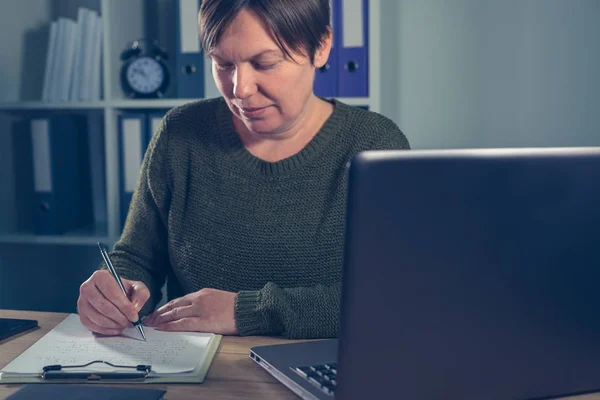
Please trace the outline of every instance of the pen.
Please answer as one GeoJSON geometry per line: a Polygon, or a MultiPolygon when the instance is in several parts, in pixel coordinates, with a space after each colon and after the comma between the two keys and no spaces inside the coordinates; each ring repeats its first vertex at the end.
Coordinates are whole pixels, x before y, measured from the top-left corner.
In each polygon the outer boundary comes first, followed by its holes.
{"type": "MultiPolygon", "coordinates": [[[[120,278],[110,259],[105,245],[99,242],[98,241],[98,246],[100,249],[101,255],[110,272],[117,282],[122,291],[125,296],[129,299],[129,298],[120,278]]],[[[140,333],[144,341],[146,341],[146,337],[139,317],[138,317],[137,321],[132,323],[137,329],[140,333]]]]}

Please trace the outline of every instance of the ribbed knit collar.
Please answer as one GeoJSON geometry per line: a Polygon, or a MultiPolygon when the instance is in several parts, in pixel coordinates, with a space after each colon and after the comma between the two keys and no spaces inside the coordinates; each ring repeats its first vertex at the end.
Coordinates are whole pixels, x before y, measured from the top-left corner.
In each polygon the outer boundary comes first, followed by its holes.
{"type": "Polygon", "coordinates": [[[219,132],[223,140],[223,144],[231,155],[239,160],[247,170],[256,172],[262,175],[274,176],[290,172],[303,166],[320,153],[341,130],[343,122],[347,119],[350,107],[334,99],[322,99],[331,102],[334,106],[334,111],[325,122],[319,131],[303,149],[294,155],[276,162],[269,162],[259,158],[248,151],[244,146],[238,134],[235,130],[233,122],[234,117],[223,98],[217,106],[216,115],[219,132]]]}

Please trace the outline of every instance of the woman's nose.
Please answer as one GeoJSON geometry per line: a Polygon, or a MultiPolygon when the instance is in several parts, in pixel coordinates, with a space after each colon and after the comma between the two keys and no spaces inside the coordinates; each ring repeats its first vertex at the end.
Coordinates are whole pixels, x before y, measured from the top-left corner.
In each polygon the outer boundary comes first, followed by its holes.
{"type": "Polygon", "coordinates": [[[249,97],[257,91],[257,86],[252,71],[245,67],[241,67],[235,69],[233,76],[234,96],[241,99],[249,97]]]}

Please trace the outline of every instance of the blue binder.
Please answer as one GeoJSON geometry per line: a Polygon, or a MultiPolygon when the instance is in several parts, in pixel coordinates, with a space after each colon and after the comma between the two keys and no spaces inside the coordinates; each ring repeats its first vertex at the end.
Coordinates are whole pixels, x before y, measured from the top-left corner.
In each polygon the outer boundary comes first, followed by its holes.
{"type": "Polygon", "coordinates": [[[152,137],[156,134],[165,115],[167,111],[155,111],[147,113],[147,129],[148,127],[147,135],[147,139],[148,143],[151,141],[152,137]]]}
{"type": "Polygon", "coordinates": [[[90,169],[90,182],[94,220],[96,224],[96,233],[103,233],[107,231],[108,216],[106,186],[105,142],[104,133],[104,115],[100,114],[88,115],[88,146],[90,169]]]}
{"type": "Polygon", "coordinates": [[[368,0],[340,0],[339,5],[336,11],[340,17],[338,56],[338,97],[365,97],[369,96],[368,85],[369,68],[368,61],[368,0]]]}
{"type": "Polygon", "coordinates": [[[339,44],[338,39],[339,35],[338,33],[340,24],[339,21],[339,15],[336,11],[338,0],[330,0],[330,21],[333,39],[330,54],[327,63],[322,67],[316,69],[315,76],[314,92],[317,96],[326,97],[333,97],[337,96],[338,76],[337,78],[338,64],[338,48],[339,44]]]}
{"type": "Polygon", "coordinates": [[[197,19],[200,6],[202,0],[175,0],[175,7],[176,48],[175,61],[176,67],[175,76],[177,95],[178,98],[200,98],[204,97],[204,55],[199,38],[197,19]]]}
{"type": "Polygon", "coordinates": [[[11,121],[11,126],[12,162],[14,181],[14,189],[16,213],[15,220],[15,229],[19,232],[33,232],[33,217],[32,212],[35,202],[33,187],[33,163],[32,140],[30,132],[29,120],[19,120],[11,121]]]}
{"type": "Polygon", "coordinates": [[[124,226],[128,213],[132,197],[138,182],[141,167],[144,155],[148,145],[147,120],[145,113],[121,113],[118,118],[119,154],[120,196],[120,213],[121,227],[124,226]]]}
{"type": "Polygon", "coordinates": [[[16,175],[18,179],[24,179],[28,184],[31,195],[24,194],[27,203],[20,206],[20,212],[24,213],[22,220],[30,220],[34,234],[61,234],[90,227],[93,222],[90,180],[90,168],[87,155],[86,117],[65,114],[34,118],[27,121],[27,137],[18,145],[24,152],[22,156],[31,162],[30,168],[25,168],[16,175]],[[30,146],[26,151],[25,144],[30,146]]]}

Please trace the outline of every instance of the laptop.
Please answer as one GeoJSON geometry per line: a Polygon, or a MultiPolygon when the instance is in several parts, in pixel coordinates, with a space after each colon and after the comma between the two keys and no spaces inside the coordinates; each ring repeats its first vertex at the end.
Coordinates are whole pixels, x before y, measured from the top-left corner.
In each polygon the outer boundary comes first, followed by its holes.
{"type": "Polygon", "coordinates": [[[339,339],[256,347],[251,348],[250,357],[303,399],[370,399],[389,398],[422,399],[538,399],[600,391],[600,148],[507,149],[418,151],[370,151],[359,154],[350,163],[340,333],[339,339]]]}

